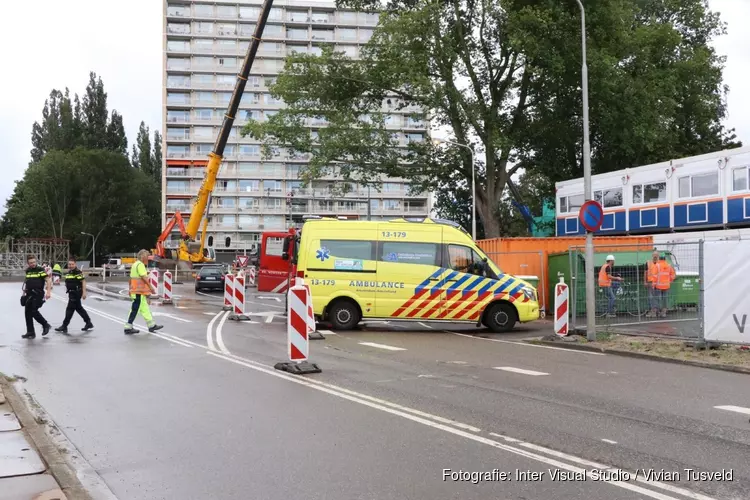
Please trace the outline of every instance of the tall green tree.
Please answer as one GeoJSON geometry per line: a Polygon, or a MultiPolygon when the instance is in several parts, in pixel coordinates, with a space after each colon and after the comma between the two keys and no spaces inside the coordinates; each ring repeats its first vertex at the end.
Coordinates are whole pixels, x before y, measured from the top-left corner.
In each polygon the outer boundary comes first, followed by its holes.
{"type": "Polygon", "coordinates": [[[151,163],[153,170],[153,176],[161,191],[162,173],[162,139],[159,131],[154,131],[153,150],[151,157],[151,163]]]}
{"type": "MultiPolygon", "coordinates": [[[[384,116],[399,110],[430,121],[431,125],[448,129],[455,141],[473,147],[477,161],[477,207],[487,237],[500,236],[503,225],[497,215],[504,200],[507,180],[520,169],[540,172],[550,181],[581,175],[580,19],[574,1],[542,0],[392,0],[382,12],[374,35],[356,61],[327,49],[319,56],[300,54],[288,57],[286,68],[270,91],[288,106],[263,123],[250,121],[243,132],[264,140],[266,153],[273,144],[311,155],[310,167],[302,174],[309,180],[335,171],[341,178],[372,182],[386,174],[411,178],[425,189],[444,190],[459,179],[470,180],[473,163],[467,149],[412,142],[400,154],[384,116]],[[328,123],[313,140],[308,130],[311,119],[328,123]],[[456,165],[448,160],[457,154],[462,160],[456,165]]],[[[732,146],[734,137],[722,125],[726,90],[722,83],[723,60],[716,55],[710,41],[724,30],[718,15],[710,12],[706,0],[600,0],[587,5],[593,163],[596,173],[732,146]]],[[[340,6],[381,9],[379,0],[339,0],[340,6]]]]}
{"type": "Polygon", "coordinates": [[[131,162],[135,168],[141,169],[146,175],[151,176],[153,175],[153,170],[151,152],[151,144],[149,126],[148,128],[143,121],[140,124],[135,143],[133,145],[131,156],[131,162]]]}
{"type": "Polygon", "coordinates": [[[107,97],[101,77],[97,77],[94,72],[90,72],[89,81],[84,94],[82,107],[83,133],[84,145],[90,149],[107,149],[109,144],[107,131],[108,121],[107,97]]]}
{"type": "Polygon", "coordinates": [[[128,144],[122,116],[114,109],[111,114],[111,118],[107,126],[107,140],[105,149],[118,152],[127,158],[127,144],[128,144]]]}

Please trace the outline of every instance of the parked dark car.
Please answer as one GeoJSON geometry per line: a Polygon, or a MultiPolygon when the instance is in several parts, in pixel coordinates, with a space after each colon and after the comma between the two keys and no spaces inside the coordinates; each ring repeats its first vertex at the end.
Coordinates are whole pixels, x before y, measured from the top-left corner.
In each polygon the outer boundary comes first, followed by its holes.
{"type": "Polygon", "coordinates": [[[195,288],[196,292],[203,290],[224,290],[225,270],[219,266],[208,266],[200,269],[196,275],[195,288]]]}

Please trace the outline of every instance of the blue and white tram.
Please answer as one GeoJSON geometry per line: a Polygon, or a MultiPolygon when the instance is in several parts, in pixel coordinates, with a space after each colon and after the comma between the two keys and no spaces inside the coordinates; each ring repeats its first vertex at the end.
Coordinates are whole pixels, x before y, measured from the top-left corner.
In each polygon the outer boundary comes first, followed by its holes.
{"type": "MultiPolygon", "coordinates": [[[[603,205],[604,219],[599,236],[645,233],[658,233],[674,231],[750,226],[750,147],[745,147],[592,176],[593,197],[603,205]]],[[[578,220],[578,212],[584,200],[583,178],[556,183],[556,236],[574,236],[586,233],[578,220]]]]}

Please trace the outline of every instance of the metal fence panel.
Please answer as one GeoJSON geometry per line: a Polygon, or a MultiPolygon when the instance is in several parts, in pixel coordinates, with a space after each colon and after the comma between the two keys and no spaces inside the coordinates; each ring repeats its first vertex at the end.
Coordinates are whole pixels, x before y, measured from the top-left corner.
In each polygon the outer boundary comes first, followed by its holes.
{"type": "MultiPolygon", "coordinates": [[[[596,308],[595,312],[597,328],[628,334],[663,335],[695,339],[702,338],[702,242],[682,242],[660,246],[622,245],[596,249],[594,266],[595,272],[596,308]],[[599,282],[599,273],[609,255],[614,256],[611,287],[599,282]],[[664,261],[661,277],[649,273],[650,265],[655,265],[664,261]]],[[[569,258],[572,279],[571,288],[572,324],[575,329],[586,329],[585,259],[583,247],[570,247],[569,258]]]]}

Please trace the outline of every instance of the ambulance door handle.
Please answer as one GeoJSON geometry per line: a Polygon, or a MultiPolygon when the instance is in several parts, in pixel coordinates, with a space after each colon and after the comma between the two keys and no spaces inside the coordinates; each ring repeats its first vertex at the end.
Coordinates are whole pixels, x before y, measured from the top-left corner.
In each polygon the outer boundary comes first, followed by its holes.
{"type": "Polygon", "coordinates": [[[440,278],[429,278],[429,281],[440,281],[440,278]]]}
{"type": "Polygon", "coordinates": [[[459,280],[455,279],[451,279],[447,280],[447,282],[456,282],[459,280]]]}

